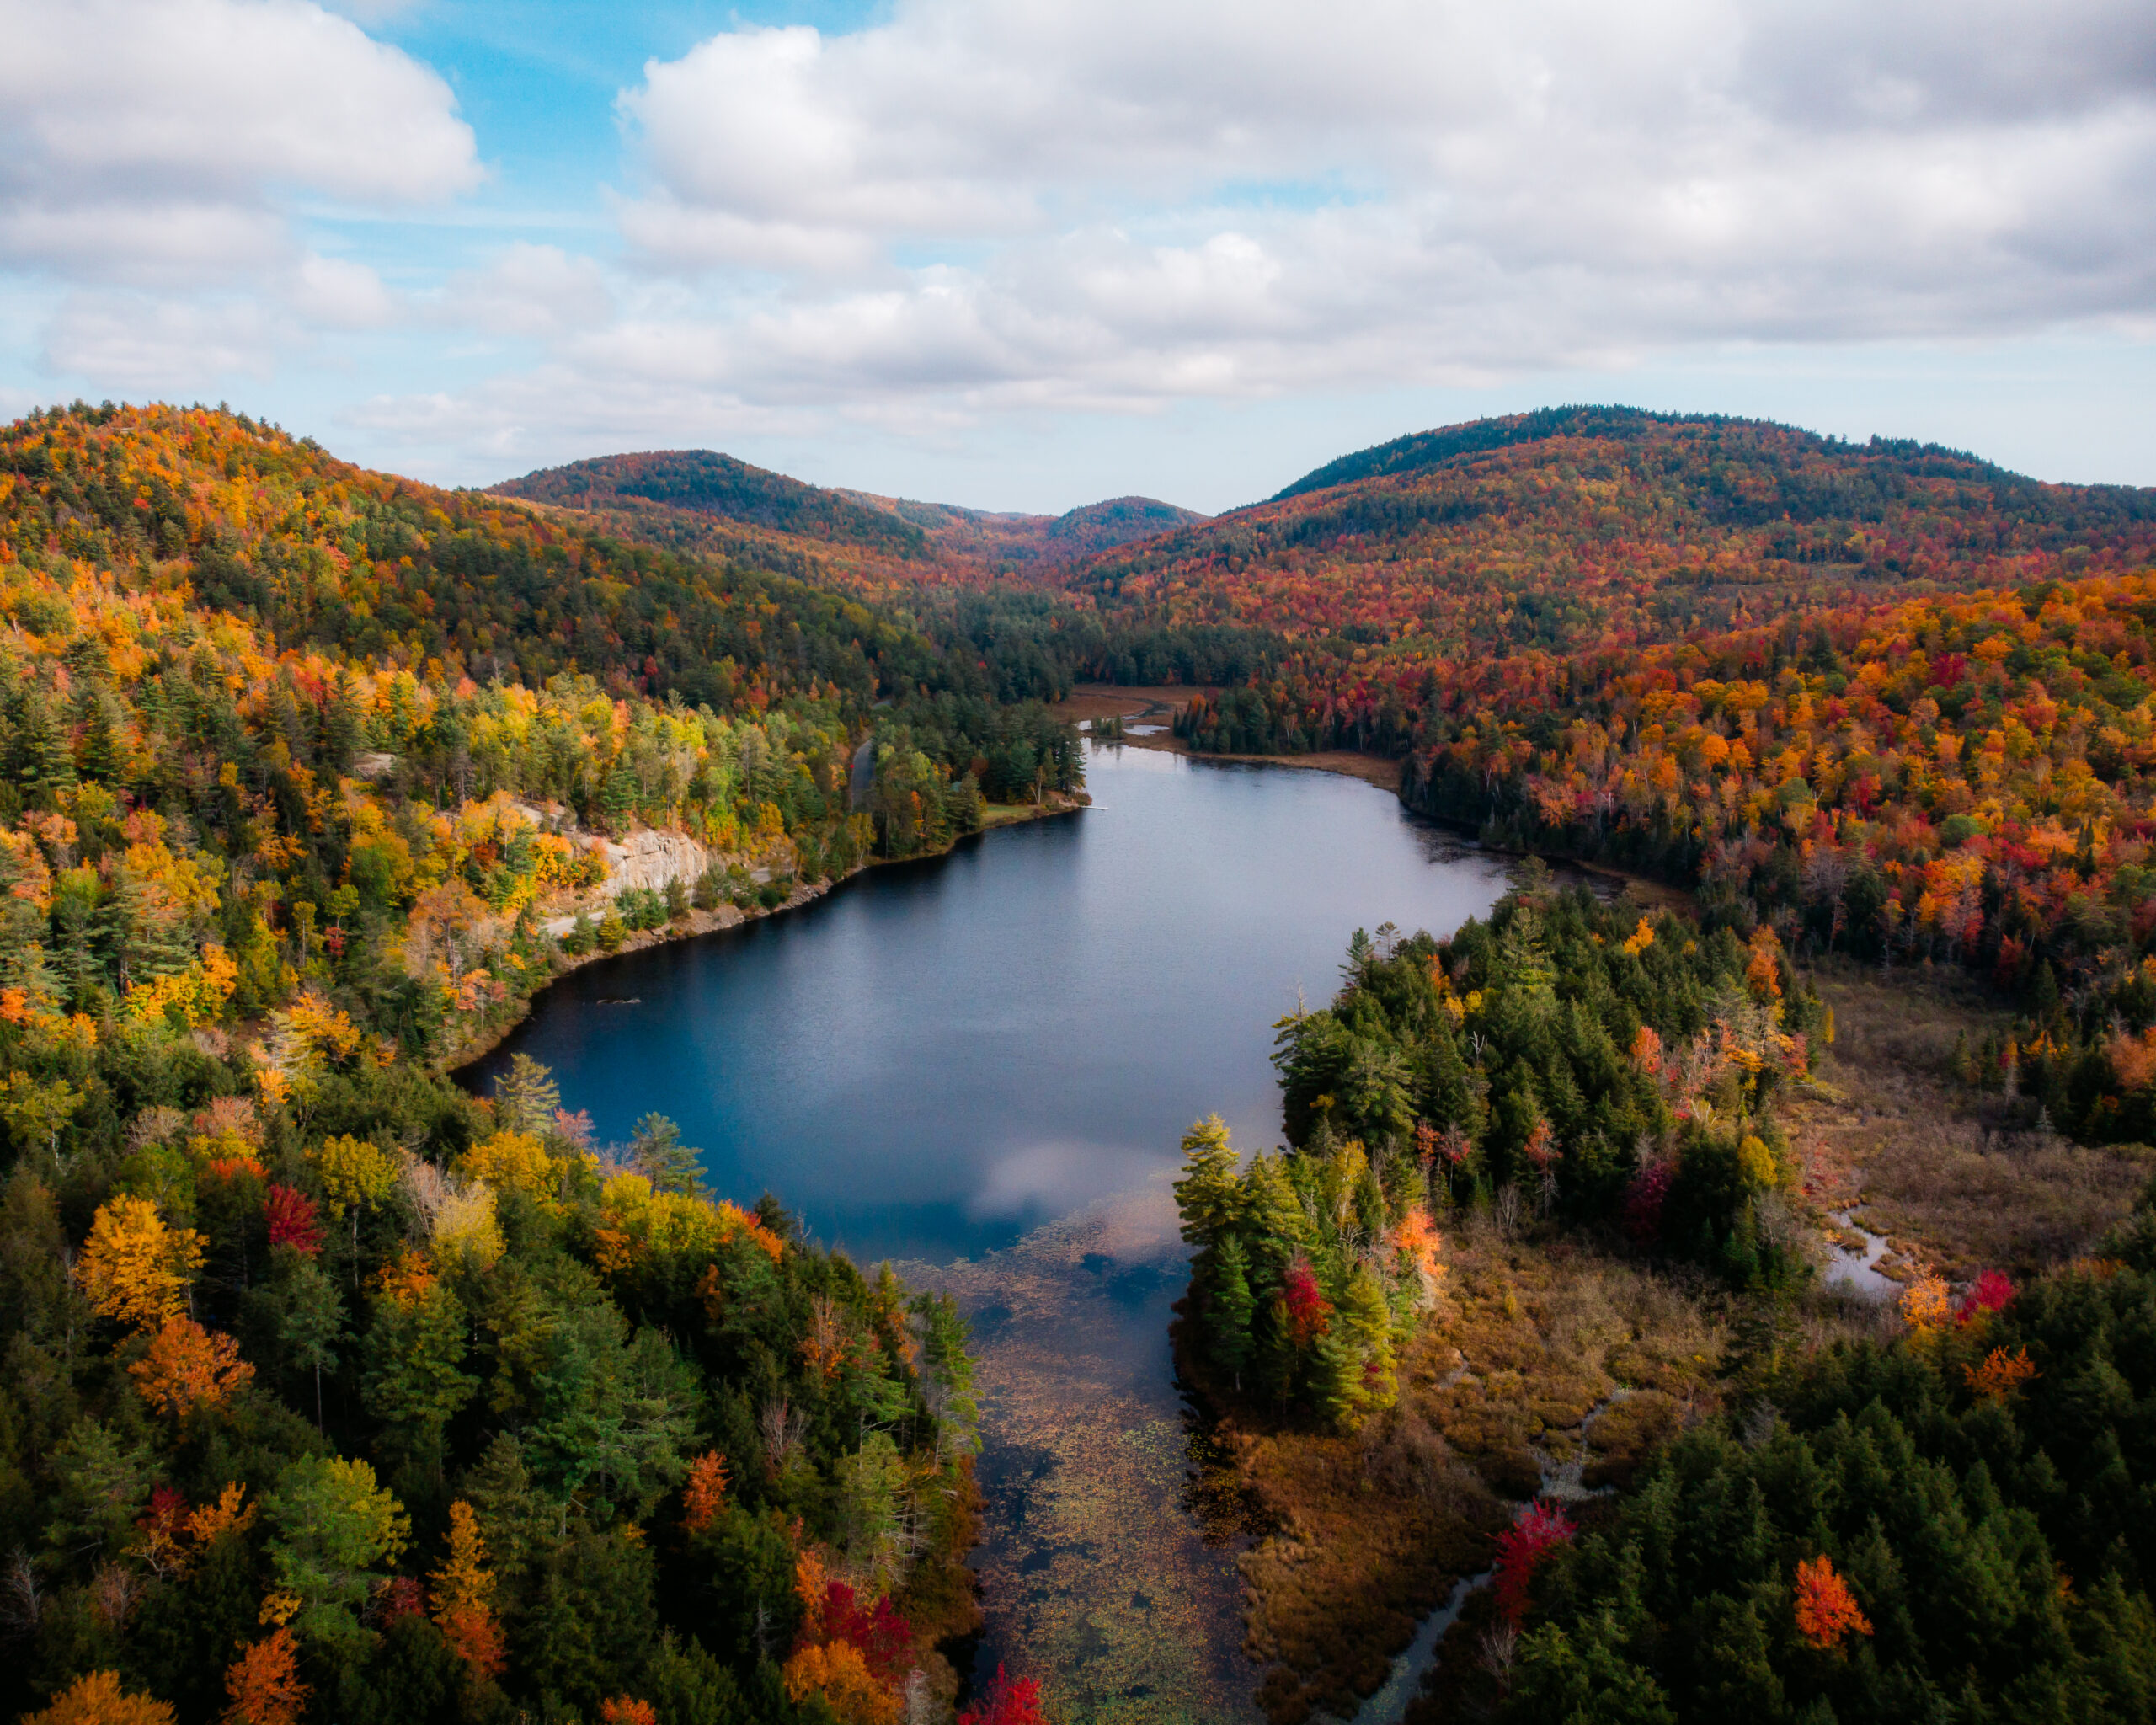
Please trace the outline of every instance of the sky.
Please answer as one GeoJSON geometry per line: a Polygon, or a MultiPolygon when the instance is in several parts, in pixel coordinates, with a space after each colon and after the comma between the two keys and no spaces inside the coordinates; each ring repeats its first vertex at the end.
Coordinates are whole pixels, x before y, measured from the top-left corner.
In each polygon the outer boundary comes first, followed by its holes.
{"type": "Polygon", "coordinates": [[[0,0],[0,414],[69,398],[227,402],[366,463],[446,484],[488,483],[551,463],[626,450],[712,446],[812,481],[987,508],[1049,512],[1134,493],[1214,512],[1267,495],[1337,455],[1428,426],[1569,401],[1755,414],[1841,435],[1929,438],[2048,479],[2156,484],[2156,8],[2145,0],[752,0],[743,5],[593,0],[0,0]]]}

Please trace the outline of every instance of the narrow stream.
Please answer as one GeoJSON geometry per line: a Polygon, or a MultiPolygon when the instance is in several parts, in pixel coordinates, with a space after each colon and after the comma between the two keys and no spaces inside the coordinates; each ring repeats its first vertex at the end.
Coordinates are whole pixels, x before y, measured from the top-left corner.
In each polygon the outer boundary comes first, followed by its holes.
{"type": "Polygon", "coordinates": [[[1860,1236],[1864,1243],[1861,1250],[1849,1248],[1832,1240],[1833,1254],[1822,1276],[1828,1286],[1845,1288],[1873,1300],[1893,1300],[1903,1291],[1899,1284],[1876,1268],[1890,1250],[1887,1236],[1870,1232],[1854,1219],[1855,1205],[1848,1210],[1829,1213],[1831,1220],[1844,1229],[1860,1236]]]}

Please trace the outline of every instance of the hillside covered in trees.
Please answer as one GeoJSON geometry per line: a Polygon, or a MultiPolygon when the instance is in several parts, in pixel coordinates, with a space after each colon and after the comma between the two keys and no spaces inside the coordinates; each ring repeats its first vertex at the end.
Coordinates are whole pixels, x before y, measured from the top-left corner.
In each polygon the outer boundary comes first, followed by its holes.
{"type": "MultiPolygon", "coordinates": [[[[221,411],[79,409],[35,414],[0,435],[0,1277],[9,1315],[0,1413],[0,1555],[10,1646],[0,1711],[79,1719],[693,1722],[896,1718],[903,1705],[947,1707],[954,1680],[933,1645],[972,1621],[969,1368],[956,1313],[803,1242],[777,1199],[709,1194],[670,1122],[612,1146],[528,1063],[485,1100],[441,1078],[440,1063],[504,1021],[564,960],[534,905],[606,871],[595,836],[659,825],[804,882],[939,846],[979,821],[983,795],[1075,788],[1079,761],[1067,726],[995,701],[979,665],[853,598],[755,568],[619,542],[495,498],[442,492],[352,467],[272,430],[221,411]]],[[[686,908],[645,894],[658,923],[686,908]]]]}
{"type": "MultiPolygon", "coordinates": [[[[2034,485],[1944,450],[1835,445],[1769,426],[1568,409],[1408,438],[1323,467],[1268,504],[1086,573],[1110,615],[1265,620],[1288,638],[1277,671],[1193,697],[1177,724],[1190,745],[1239,752],[1361,746],[1404,757],[1403,799],[1505,846],[1609,862],[1694,890],[1689,916],[1528,884],[1450,937],[1357,935],[1332,1002],[1282,1021],[1277,1056],[1289,1144],[1241,1163],[1219,1135],[1194,1130],[1177,1199],[1195,1256],[1179,1355],[1229,1429],[1240,1477],[1283,1522],[1251,1561],[1252,1646],[1272,1663],[1261,1693],[1277,1725],[1353,1707],[1456,1579],[1470,1577],[1411,1720],[2142,1719],[2156,1694],[2144,1493],[2150,1206],[1947,1284],[1901,1239],[1896,1306],[1854,1302],[1818,1281],[1826,1193],[1855,1191],[1805,1119],[1827,1101],[1861,1119],[1868,1097],[1837,1090],[1833,1021],[1800,965],[1959,968],[1999,1003],[1937,1061],[1997,1157],[2080,1139],[2083,1178],[2130,1183],[2156,1132],[2156,875],[2152,875],[2150,493],[2034,485]],[[1348,1530],[1374,1521],[1421,1529],[1421,1553],[1348,1530]]],[[[1926,1243],[1963,1261],[1982,1228],[1926,1243]]],[[[1895,1162],[1876,1117],[1859,1155],[1895,1162]]]]}
{"type": "Polygon", "coordinates": [[[1264,751],[1354,747],[1403,755],[1433,690],[1460,667],[1524,651],[1562,652],[1678,640],[1694,633],[1763,623],[1796,611],[1909,593],[1993,586],[2141,567],[2156,550],[2156,494],[2128,489],[2042,485],[1947,450],[1883,440],[1854,446],[1764,423],[1588,409],[1556,410],[1412,437],[1323,468],[1277,499],[1087,563],[1071,579],[1116,626],[1263,626],[1286,638],[1281,662],[1227,707],[1193,719],[1205,746],[1264,751]]]}
{"type": "Polygon", "coordinates": [[[913,587],[957,585],[977,587],[998,577],[1044,573],[1108,548],[1166,532],[1205,517],[1149,498],[1127,497],[1078,507],[1058,516],[988,511],[814,486],[708,450],[601,457],[530,473],[494,487],[494,494],[573,510],[605,522],[609,531],[679,549],[721,553],[825,582],[889,594],[913,587]]]}

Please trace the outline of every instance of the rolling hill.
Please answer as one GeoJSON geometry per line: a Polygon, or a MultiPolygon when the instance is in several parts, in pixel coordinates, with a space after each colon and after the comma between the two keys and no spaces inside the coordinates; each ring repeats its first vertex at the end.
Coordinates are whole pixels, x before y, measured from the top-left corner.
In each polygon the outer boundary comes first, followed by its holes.
{"type": "Polygon", "coordinates": [[[1126,497],[1082,506],[1057,516],[987,511],[811,485],[707,450],[611,456],[536,471],[492,488],[494,494],[573,511],[604,521],[609,532],[680,550],[727,555],[852,590],[891,592],[921,585],[979,585],[1003,576],[1046,573],[1095,553],[1207,519],[1198,514],[1148,498],[1126,497]]]}
{"type": "Polygon", "coordinates": [[[1847,443],[1765,422],[1582,407],[1420,433],[1327,464],[1266,502],[1090,559],[1070,572],[1068,585],[1127,628],[1228,625],[1277,630],[1291,646],[1267,694],[1279,747],[1372,746],[1404,753],[1428,680],[1492,655],[1636,646],[1758,624],[1801,611],[1946,590],[1967,590],[2136,568],[2156,554],[2156,490],[2040,483],[1954,451],[1898,441],[1847,443]]]}

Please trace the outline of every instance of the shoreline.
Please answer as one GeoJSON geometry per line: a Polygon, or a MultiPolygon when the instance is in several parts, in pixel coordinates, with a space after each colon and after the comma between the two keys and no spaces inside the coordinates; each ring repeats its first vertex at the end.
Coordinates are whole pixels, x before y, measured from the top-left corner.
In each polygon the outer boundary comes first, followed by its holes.
{"type": "Polygon", "coordinates": [[[576,956],[560,952],[547,978],[516,1002],[515,1008],[503,1021],[463,1041],[429,1064],[435,1073],[455,1080],[462,1072],[494,1053],[529,1017],[537,999],[558,982],[584,966],[667,944],[732,931],[753,921],[800,910],[875,869],[936,860],[953,854],[962,842],[982,840],[993,831],[1080,812],[1090,805],[1086,801],[1061,800],[1038,805],[988,805],[979,832],[958,836],[940,848],[900,857],[871,857],[835,878],[799,884],[787,898],[772,907],[725,905],[709,911],[691,908],[686,918],[654,928],[630,932],[612,951],[598,948],[576,956]]]}
{"type": "MultiPolygon", "coordinates": [[[[1177,755],[1192,761],[1262,765],[1332,772],[1401,795],[1405,761],[1354,750],[1325,750],[1300,755],[1224,753],[1193,750],[1183,739],[1166,729],[1155,734],[1102,740],[1101,746],[1128,746],[1177,755]]],[[[1051,709],[1077,724],[1093,718],[1118,717],[1141,722],[1171,722],[1197,686],[1130,687],[1090,683],[1074,686],[1071,694],[1051,709]]],[[[1696,910],[1696,896],[1689,889],[1603,862],[1555,850],[1511,851],[1487,846],[1493,854],[1531,856],[1624,884],[1649,902],[1686,911],[1696,910]]],[[[1473,829],[1410,809],[1410,813],[1469,838],[1476,838],[1473,829]]]]}

